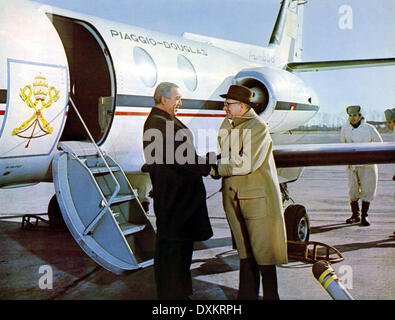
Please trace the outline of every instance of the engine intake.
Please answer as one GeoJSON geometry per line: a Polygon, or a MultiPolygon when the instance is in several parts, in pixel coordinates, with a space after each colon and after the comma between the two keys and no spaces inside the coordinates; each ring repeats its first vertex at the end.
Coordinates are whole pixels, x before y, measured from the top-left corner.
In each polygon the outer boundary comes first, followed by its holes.
{"type": "Polygon", "coordinates": [[[253,101],[253,105],[252,106],[256,113],[260,114],[265,111],[266,107],[268,106],[269,98],[269,93],[267,89],[263,84],[263,83],[255,79],[251,78],[244,78],[237,81],[239,85],[242,85],[247,87],[251,89],[254,93],[253,101]]]}
{"type": "Polygon", "coordinates": [[[300,78],[294,74],[284,70],[265,67],[259,68],[244,69],[237,74],[234,79],[237,84],[245,86],[249,88],[255,93],[252,106],[258,115],[264,119],[272,133],[279,132],[284,132],[298,127],[304,124],[308,121],[316,114],[319,109],[317,96],[313,90],[300,78]]]}

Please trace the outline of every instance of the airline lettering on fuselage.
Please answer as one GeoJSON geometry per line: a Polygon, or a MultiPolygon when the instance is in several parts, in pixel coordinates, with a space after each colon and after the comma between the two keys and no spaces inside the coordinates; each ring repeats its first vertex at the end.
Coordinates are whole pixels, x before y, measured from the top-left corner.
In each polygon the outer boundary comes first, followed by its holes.
{"type": "Polygon", "coordinates": [[[110,30],[112,38],[116,37],[123,40],[127,40],[143,44],[155,46],[162,46],[167,49],[171,49],[194,54],[199,54],[204,56],[208,56],[207,52],[202,48],[192,48],[191,46],[165,41],[159,41],[155,39],[140,35],[124,33],[119,31],[114,30],[110,30]]]}
{"type": "Polygon", "coordinates": [[[264,54],[260,54],[262,55],[252,52],[250,52],[249,56],[249,60],[254,61],[259,61],[264,63],[268,63],[275,64],[275,56],[268,55],[264,54]]]}

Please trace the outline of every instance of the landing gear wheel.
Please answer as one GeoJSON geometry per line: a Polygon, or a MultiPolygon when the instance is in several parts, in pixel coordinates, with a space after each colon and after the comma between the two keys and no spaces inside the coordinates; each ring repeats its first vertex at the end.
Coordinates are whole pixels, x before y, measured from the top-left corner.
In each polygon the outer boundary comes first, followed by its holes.
{"type": "Polygon", "coordinates": [[[309,240],[310,231],[310,227],[309,220],[305,207],[301,205],[295,204],[291,204],[285,209],[284,216],[286,226],[287,240],[304,242],[309,240]]]}
{"type": "Polygon", "coordinates": [[[56,195],[54,195],[51,199],[48,206],[48,217],[50,225],[54,227],[65,227],[66,229],[66,225],[63,219],[61,211],[59,205],[57,201],[56,195]]]}

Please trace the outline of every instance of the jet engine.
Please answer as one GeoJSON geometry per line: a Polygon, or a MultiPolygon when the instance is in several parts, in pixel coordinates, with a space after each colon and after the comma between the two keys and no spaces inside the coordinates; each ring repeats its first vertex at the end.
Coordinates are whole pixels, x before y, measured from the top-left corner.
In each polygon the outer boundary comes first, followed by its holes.
{"type": "Polygon", "coordinates": [[[247,86],[254,92],[253,107],[257,113],[264,119],[272,133],[284,132],[295,128],[304,124],[316,114],[319,109],[317,95],[310,87],[305,84],[303,80],[294,74],[284,70],[263,67],[259,68],[245,69],[239,72],[234,78],[237,84],[247,86]]]}

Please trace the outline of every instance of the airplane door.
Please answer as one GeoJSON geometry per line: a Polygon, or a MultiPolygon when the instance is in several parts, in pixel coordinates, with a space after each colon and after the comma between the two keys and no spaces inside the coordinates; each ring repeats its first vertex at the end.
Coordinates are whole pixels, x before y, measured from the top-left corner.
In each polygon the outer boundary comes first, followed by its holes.
{"type": "MultiPolygon", "coordinates": [[[[87,22],[57,15],[51,14],[49,16],[61,39],[67,56],[70,73],[70,94],[96,143],[100,145],[105,139],[109,131],[114,114],[115,102],[114,98],[116,93],[115,78],[112,60],[108,49],[102,38],[93,26],[87,22]]],[[[61,138],[62,141],[79,140],[79,141],[87,139],[86,133],[80,121],[73,108],[70,108],[64,131],[61,138]]]]}
{"type": "Polygon", "coordinates": [[[1,44],[0,55],[0,89],[6,92],[6,103],[0,105],[0,158],[12,158],[30,156],[48,156],[55,147],[63,128],[67,110],[68,90],[69,83],[67,61],[62,44],[55,30],[44,13],[32,4],[28,3],[22,7],[18,5],[18,1],[12,2],[1,1],[0,6],[0,40],[1,44]]]}

